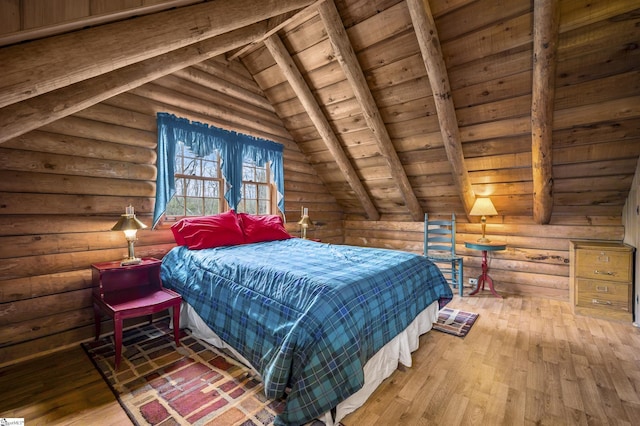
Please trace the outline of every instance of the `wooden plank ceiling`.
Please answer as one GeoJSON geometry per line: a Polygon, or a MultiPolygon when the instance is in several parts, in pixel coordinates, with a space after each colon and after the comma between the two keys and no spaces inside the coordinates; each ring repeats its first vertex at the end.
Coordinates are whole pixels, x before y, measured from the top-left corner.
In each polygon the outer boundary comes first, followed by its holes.
{"type": "Polygon", "coordinates": [[[640,4],[626,0],[398,0],[160,1],[149,7],[142,2],[113,1],[108,11],[100,1],[77,0],[78,15],[55,21],[34,23],[41,1],[15,0],[1,4],[6,33],[0,35],[0,143],[155,79],[221,54],[243,62],[325,185],[343,207],[347,218],[420,221],[423,213],[455,212],[459,217],[467,217],[476,196],[491,196],[499,215],[531,218],[538,223],[549,223],[554,216],[620,216],[628,194],[640,152],[640,4]]]}

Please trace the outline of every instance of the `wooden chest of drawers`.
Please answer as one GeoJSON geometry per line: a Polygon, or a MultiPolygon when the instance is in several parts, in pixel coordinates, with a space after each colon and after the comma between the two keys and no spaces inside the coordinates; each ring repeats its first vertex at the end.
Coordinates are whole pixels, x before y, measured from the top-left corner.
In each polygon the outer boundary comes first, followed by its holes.
{"type": "Polygon", "coordinates": [[[633,281],[633,256],[634,248],[625,244],[603,241],[570,241],[570,296],[572,307],[576,313],[612,319],[628,321],[633,321],[632,303],[633,281]]]}

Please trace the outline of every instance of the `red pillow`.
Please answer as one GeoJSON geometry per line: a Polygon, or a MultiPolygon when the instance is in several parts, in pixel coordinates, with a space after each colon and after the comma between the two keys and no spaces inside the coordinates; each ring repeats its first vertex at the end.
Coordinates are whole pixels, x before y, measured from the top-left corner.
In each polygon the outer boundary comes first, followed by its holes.
{"type": "Polygon", "coordinates": [[[177,245],[184,246],[186,245],[186,242],[185,242],[183,237],[180,232],[182,228],[186,222],[184,221],[188,220],[186,218],[180,220],[176,222],[171,226],[171,230],[174,236],[175,242],[176,240],[177,245]]]}
{"type": "Polygon", "coordinates": [[[182,245],[186,245],[190,249],[195,250],[223,246],[244,244],[244,235],[235,212],[232,210],[227,212],[216,215],[193,218],[185,218],[179,221],[171,227],[177,244],[182,245]]]}
{"type": "Polygon", "coordinates": [[[276,215],[270,215],[260,216],[243,213],[238,215],[242,225],[246,243],[253,243],[266,241],[281,240],[292,238],[292,237],[285,229],[282,218],[276,215]]]}
{"type": "Polygon", "coordinates": [[[198,216],[194,217],[186,217],[181,219],[174,223],[171,227],[175,240],[178,245],[187,245],[182,234],[183,230],[192,225],[196,225],[200,223],[205,223],[211,220],[211,216],[198,216]]]}

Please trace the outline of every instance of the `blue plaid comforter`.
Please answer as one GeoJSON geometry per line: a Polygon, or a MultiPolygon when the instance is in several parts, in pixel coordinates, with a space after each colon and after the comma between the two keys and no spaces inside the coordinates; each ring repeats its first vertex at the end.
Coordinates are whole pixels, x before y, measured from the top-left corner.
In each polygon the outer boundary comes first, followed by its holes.
{"type": "Polygon", "coordinates": [[[369,358],[403,329],[424,309],[437,299],[443,307],[452,297],[452,292],[439,270],[423,256],[399,251],[317,243],[296,238],[285,240],[193,251],[181,246],[173,249],[164,257],[161,270],[162,281],[165,286],[176,291],[194,308],[213,331],[245,357],[261,374],[267,398],[276,399],[288,392],[285,410],[276,419],[277,424],[303,424],[328,411],[362,387],[364,381],[362,368],[369,358]]]}

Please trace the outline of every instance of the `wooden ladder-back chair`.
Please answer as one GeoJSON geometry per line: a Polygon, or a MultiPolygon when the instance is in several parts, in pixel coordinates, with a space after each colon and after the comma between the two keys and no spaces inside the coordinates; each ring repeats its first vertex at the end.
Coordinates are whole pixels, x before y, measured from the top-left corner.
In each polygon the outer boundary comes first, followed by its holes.
{"type": "Polygon", "coordinates": [[[463,258],[456,255],[455,250],[456,227],[455,226],[455,214],[452,214],[450,220],[429,220],[428,214],[424,214],[424,256],[436,264],[440,269],[448,280],[450,285],[459,290],[459,295],[463,297],[463,258]]]}

